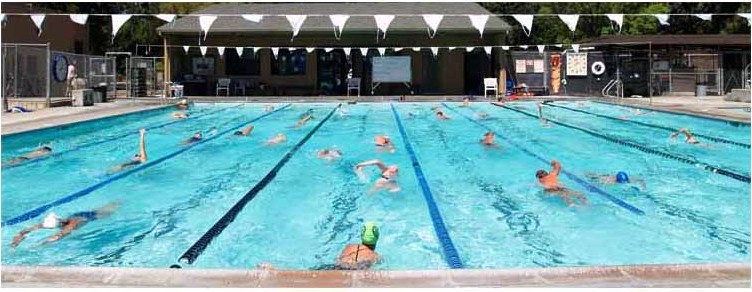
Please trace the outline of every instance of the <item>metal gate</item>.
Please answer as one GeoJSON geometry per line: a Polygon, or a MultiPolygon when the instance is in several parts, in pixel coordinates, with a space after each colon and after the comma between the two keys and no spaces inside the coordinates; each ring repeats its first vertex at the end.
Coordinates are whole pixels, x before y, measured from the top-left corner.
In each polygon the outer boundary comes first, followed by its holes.
{"type": "Polygon", "coordinates": [[[7,109],[7,98],[46,98],[49,107],[50,90],[49,86],[50,82],[51,70],[49,44],[24,44],[4,43],[2,46],[2,86],[3,110],[7,109]]]}
{"type": "Polygon", "coordinates": [[[106,97],[108,100],[116,98],[117,81],[115,57],[95,57],[89,59],[89,86],[96,88],[106,87],[106,97]]]}
{"type": "Polygon", "coordinates": [[[164,88],[165,84],[164,79],[164,57],[131,57],[131,81],[133,89],[133,97],[160,97],[165,93],[164,88]]]}

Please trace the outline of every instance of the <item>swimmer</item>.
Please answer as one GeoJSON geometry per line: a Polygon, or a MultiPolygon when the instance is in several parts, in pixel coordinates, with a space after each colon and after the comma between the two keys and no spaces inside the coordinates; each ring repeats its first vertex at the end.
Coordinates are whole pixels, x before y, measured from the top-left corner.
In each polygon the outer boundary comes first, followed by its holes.
{"type": "Polygon", "coordinates": [[[274,137],[267,140],[266,144],[269,145],[276,145],[280,143],[284,142],[288,139],[287,138],[284,134],[279,133],[281,134],[278,134],[274,137]]]}
{"type": "Polygon", "coordinates": [[[19,164],[19,163],[33,159],[40,158],[50,154],[52,152],[52,148],[48,146],[43,146],[43,147],[28,153],[22,156],[11,159],[3,164],[4,166],[11,165],[19,164]]]}
{"type": "Polygon", "coordinates": [[[482,112],[477,112],[479,113],[475,113],[474,115],[477,121],[478,120],[483,120],[488,119],[489,115],[488,113],[482,112]]]}
{"type": "Polygon", "coordinates": [[[553,169],[550,173],[541,169],[536,172],[536,177],[541,185],[544,187],[545,192],[560,196],[569,206],[574,206],[574,204],[571,197],[574,196],[578,198],[583,205],[587,205],[587,199],[580,193],[566,188],[561,185],[558,180],[558,176],[561,170],[561,166],[559,162],[553,159],[551,162],[553,169]]]}
{"type": "Polygon", "coordinates": [[[332,160],[340,158],[342,156],[342,152],[340,150],[334,149],[325,149],[317,152],[317,157],[320,158],[328,160],[332,160]]]}
{"type": "Polygon", "coordinates": [[[108,217],[120,204],[119,200],[92,211],[85,211],[75,213],[65,219],[62,219],[53,213],[48,214],[44,219],[43,222],[22,230],[14,237],[10,246],[14,248],[18,246],[28,233],[32,232],[39,229],[56,229],[60,227],[61,231],[46,239],[43,244],[54,242],[68,235],[73,231],[81,227],[89,222],[108,217]]]}
{"type": "Polygon", "coordinates": [[[592,181],[596,181],[600,183],[605,185],[622,184],[629,184],[638,183],[643,191],[647,189],[644,181],[640,179],[634,177],[630,178],[626,172],[622,171],[618,171],[615,175],[606,174],[602,174],[586,173],[586,176],[592,181]]]}
{"type": "Polygon", "coordinates": [[[264,108],[264,112],[269,112],[274,110],[274,106],[269,105],[265,105],[264,108]]]}
{"type": "Polygon", "coordinates": [[[384,189],[388,189],[388,191],[393,193],[402,190],[396,184],[396,178],[398,174],[399,170],[397,165],[392,165],[388,166],[388,167],[379,160],[370,160],[356,165],[354,169],[357,175],[363,180],[365,180],[365,177],[362,172],[362,169],[367,166],[374,165],[380,169],[381,173],[381,177],[377,179],[373,187],[369,192],[370,193],[384,189]]]}
{"type": "Polygon", "coordinates": [[[135,155],[129,162],[123,163],[112,168],[107,171],[111,174],[137,165],[145,163],[147,160],[147,156],[145,142],[145,136],[146,130],[142,128],[139,132],[140,136],[139,141],[139,153],[135,155]]]}
{"type": "Polygon", "coordinates": [[[239,131],[235,131],[233,134],[233,135],[240,136],[247,136],[251,133],[254,128],[254,126],[252,125],[250,125],[239,131]]]}
{"type": "Polygon", "coordinates": [[[216,127],[212,127],[209,131],[208,135],[211,136],[213,136],[217,134],[218,130],[216,127]]]}
{"type": "Polygon", "coordinates": [[[313,116],[310,114],[308,114],[297,122],[297,123],[294,127],[294,128],[298,128],[301,127],[306,124],[309,120],[313,119],[313,116]]]}
{"type": "Polygon", "coordinates": [[[362,270],[370,268],[374,264],[378,263],[380,259],[379,255],[374,251],[379,237],[379,231],[377,226],[372,222],[366,222],[362,228],[361,235],[361,244],[348,244],[341,252],[335,265],[335,269],[342,270],[362,270]]]}
{"type": "Polygon", "coordinates": [[[171,115],[172,118],[179,119],[185,119],[189,117],[189,115],[183,112],[173,112],[171,115]]]}
{"type": "Polygon", "coordinates": [[[393,153],[395,152],[395,148],[393,144],[392,145],[391,140],[389,136],[380,135],[376,135],[375,138],[375,143],[377,147],[377,150],[387,150],[393,153]]]}
{"type": "Polygon", "coordinates": [[[188,145],[199,141],[203,139],[203,136],[201,132],[199,131],[200,132],[196,132],[194,135],[187,139],[182,142],[181,145],[188,145]]]}
{"type": "Polygon", "coordinates": [[[448,120],[449,118],[449,117],[445,115],[442,111],[438,110],[440,111],[436,111],[436,117],[440,120],[448,120]]]}
{"type": "Polygon", "coordinates": [[[348,115],[348,111],[343,107],[339,107],[341,108],[337,109],[337,112],[340,117],[344,117],[348,115]]]}
{"type": "Polygon", "coordinates": [[[710,144],[702,143],[696,139],[694,135],[686,128],[682,128],[677,132],[670,135],[671,140],[672,139],[676,139],[678,135],[683,134],[686,136],[685,143],[695,145],[706,148],[710,148],[710,144]]]}
{"type": "Polygon", "coordinates": [[[177,105],[177,108],[181,110],[187,110],[189,107],[188,103],[186,99],[182,99],[177,105]]]}
{"type": "Polygon", "coordinates": [[[469,107],[469,98],[467,97],[466,96],[463,100],[463,102],[461,106],[462,107],[469,107]]]}
{"type": "Polygon", "coordinates": [[[484,138],[480,140],[481,144],[482,144],[485,146],[497,148],[499,148],[499,147],[494,141],[494,133],[490,131],[484,134],[484,138]]]}

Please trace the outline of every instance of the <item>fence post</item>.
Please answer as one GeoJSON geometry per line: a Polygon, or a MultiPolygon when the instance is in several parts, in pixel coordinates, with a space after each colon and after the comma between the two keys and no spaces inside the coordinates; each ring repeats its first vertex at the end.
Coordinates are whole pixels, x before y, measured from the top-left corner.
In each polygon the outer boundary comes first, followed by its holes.
{"type": "Polygon", "coordinates": [[[47,60],[46,89],[46,102],[47,108],[51,108],[51,100],[50,93],[51,81],[50,77],[51,73],[51,55],[50,44],[48,41],[47,46],[47,60]]]}

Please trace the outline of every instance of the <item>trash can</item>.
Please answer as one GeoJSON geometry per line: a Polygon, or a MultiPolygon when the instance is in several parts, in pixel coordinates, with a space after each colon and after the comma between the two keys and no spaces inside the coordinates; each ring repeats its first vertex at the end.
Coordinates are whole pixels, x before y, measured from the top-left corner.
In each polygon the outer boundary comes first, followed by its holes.
{"type": "Polygon", "coordinates": [[[703,84],[696,84],[696,88],[695,95],[697,97],[705,97],[707,94],[707,85],[703,84]]]}
{"type": "Polygon", "coordinates": [[[95,98],[95,102],[107,102],[107,85],[105,84],[101,84],[98,86],[91,87],[94,92],[95,98]]]}

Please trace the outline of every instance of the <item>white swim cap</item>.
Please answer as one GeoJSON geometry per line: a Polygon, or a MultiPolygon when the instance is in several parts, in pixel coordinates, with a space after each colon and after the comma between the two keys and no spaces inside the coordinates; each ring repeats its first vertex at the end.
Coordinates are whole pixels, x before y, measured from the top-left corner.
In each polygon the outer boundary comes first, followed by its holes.
{"type": "Polygon", "coordinates": [[[52,229],[57,228],[60,222],[60,218],[54,213],[49,213],[45,218],[42,225],[43,228],[52,229]]]}

